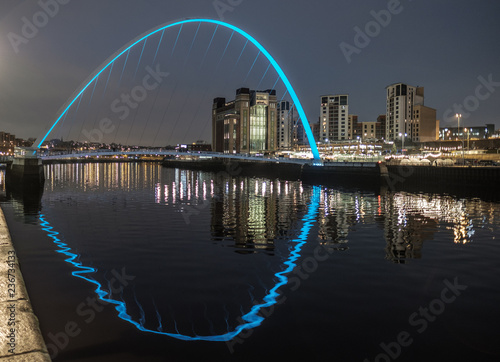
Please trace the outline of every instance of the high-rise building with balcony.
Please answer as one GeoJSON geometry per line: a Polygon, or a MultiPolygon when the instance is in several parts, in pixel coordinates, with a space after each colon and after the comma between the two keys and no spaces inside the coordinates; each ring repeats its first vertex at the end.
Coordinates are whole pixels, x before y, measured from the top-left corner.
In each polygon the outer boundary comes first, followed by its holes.
{"type": "Polygon", "coordinates": [[[320,129],[319,132],[319,137],[318,141],[325,143],[335,140],[347,140],[352,138],[352,128],[349,127],[349,114],[348,95],[327,95],[321,97],[320,117],[319,124],[320,129]]]}
{"type": "Polygon", "coordinates": [[[392,140],[401,139],[409,134],[409,123],[413,117],[415,106],[424,104],[424,87],[415,87],[402,83],[397,83],[391,85],[386,88],[387,95],[386,114],[386,140],[392,140]]]}
{"type": "Polygon", "coordinates": [[[282,101],[277,104],[277,112],[278,116],[277,125],[277,148],[281,150],[288,150],[294,147],[294,110],[289,101],[282,101]]]}
{"type": "Polygon", "coordinates": [[[432,141],[437,139],[439,134],[439,121],[436,120],[436,110],[424,105],[424,87],[415,87],[402,83],[397,83],[386,87],[387,95],[386,116],[385,139],[392,140],[407,138],[414,142],[419,142],[432,141]]]}

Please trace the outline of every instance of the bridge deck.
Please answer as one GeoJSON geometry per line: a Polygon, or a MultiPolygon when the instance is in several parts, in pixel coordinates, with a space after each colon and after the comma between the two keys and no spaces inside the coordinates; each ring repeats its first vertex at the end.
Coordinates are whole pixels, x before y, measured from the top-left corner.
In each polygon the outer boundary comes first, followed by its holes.
{"type": "Polygon", "coordinates": [[[143,150],[137,151],[129,151],[125,152],[119,151],[114,151],[100,150],[99,151],[95,151],[76,153],[44,156],[41,156],[42,160],[56,160],[101,157],[126,156],[175,156],[188,157],[211,158],[220,158],[240,160],[260,161],[299,164],[311,164],[313,161],[309,159],[294,159],[284,158],[262,157],[250,155],[236,154],[226,154],[214,152],[193,152],[189,153],[173,151],[143,150]]]}
{"type": "Polygon", "coordinates": [[[0,164],[4,164],[7,165],[13,162],[13,157],[11,156],[0,156],[0,164]]]}

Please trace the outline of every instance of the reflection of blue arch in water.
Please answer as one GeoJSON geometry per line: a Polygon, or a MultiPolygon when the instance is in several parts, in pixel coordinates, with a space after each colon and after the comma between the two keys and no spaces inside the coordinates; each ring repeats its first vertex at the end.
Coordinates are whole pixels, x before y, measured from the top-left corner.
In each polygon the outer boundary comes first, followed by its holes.
{"type": "Polygon", "coordinates": [[[268,308],[276,304],[279,296],[279,288],[287,284],[288,280],[287,274],[291,273],[296,266],[296,262],[301,256],[301,251],[303,246],[306,242],[310,232],[318,213],[320,194],[320,188],[314,186],[307,213],[302,220],[303,224],[300,235],[290,242],[295,243],[287,260],[283,263],[285,268],[280,272],[275,273],[277,280],[273,288],[270,289],[260,304],[255,304],[248,313],[241,316],[242,324],[238,325],[235,329],[224,334],[209,336],[189,336],[178,333],[174,333],[162,332],[145,328],[143,324],[133,320],[127,312],[126,302],[116,300],[109,297],[109,293],[104,290],[99,282],[85,275],[96,272],[95,268],[85,266],[78,262],[79,255],[72,253],[70,248],[58,238],[59,233],[53,230],[53,228],[46,220],[44,214],[39,216],[42,228],[59,248],[56,252],[69,256],[65,261],[75,266],[78,270],[71,272],[75,276],[85,280],[97,286],[95,292],[101,300],[115,305],[115,309],[119,312],[119,317],[124,320],[132,324],[141,331],[164,335],[182,340],[225,341],[231,340],[243,331],[257,327],[263,322],[264,318],[258,314],[265,308],[268,308]]]}
{"type": "Polygon", "coordinates": [[[141,35],[133,40],[116,52],[91,74],[63,106],[60,111],[60,115],[47,132],[36,140],[34,144],[38,149],[58,123],[65,115],[69,109],[90,85],[94,81],[122,55],[139,43],[153,35],[163,31],[168,28],[187,23],[210,23],[222,26],[230,29],[242,35],[256,46],[262,54],[264,54],[279,75],[292,99],[298,112],[308,139],[314,158],[318,160],[320,159],[319,153],[310,126],[303,108],[296,93],[285,74],[279,65],[266,49],[256,40],[250,35],[237,27],[227,23],[216,20],[208,19],[187,19],[183,20],[161,25],[141,35]]]}

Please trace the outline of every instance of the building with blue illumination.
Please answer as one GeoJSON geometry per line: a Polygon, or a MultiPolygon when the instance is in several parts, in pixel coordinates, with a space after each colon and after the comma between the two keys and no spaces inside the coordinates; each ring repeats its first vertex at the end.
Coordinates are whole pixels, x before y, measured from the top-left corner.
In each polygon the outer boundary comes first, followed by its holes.
{"type": "Polygon", "coordinates": [[[215,98],[213,103],[212,112],[212,146],[214,151],[228,153],[248,153],[253,154],[276,151],[277,147],[277,99],[275,90],[255,91],[248,88],[239,88],[236,92],[236,99],[227,103],[225,98],[215,98]]]}

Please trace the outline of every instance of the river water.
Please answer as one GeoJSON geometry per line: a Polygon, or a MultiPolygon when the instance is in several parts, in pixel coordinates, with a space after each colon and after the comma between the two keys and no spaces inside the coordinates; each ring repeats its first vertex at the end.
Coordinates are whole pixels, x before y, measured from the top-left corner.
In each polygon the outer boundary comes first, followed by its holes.
{"type": "Polygon", "coordinates": [[[46,180],[42,195],[22,195],[5,190],[4,175],[0,174],[1,205],[6,215],[29,294],[51,356],[57,361],[271,361],[278,360],[347,361],[499,360],[500,354],[498,322],[500,318],[500,203],[479,198],[388,190],[372,191],[304,184],[300,182],[163,168],[158,164],[140,163],[45,165],[46,180]]]}

